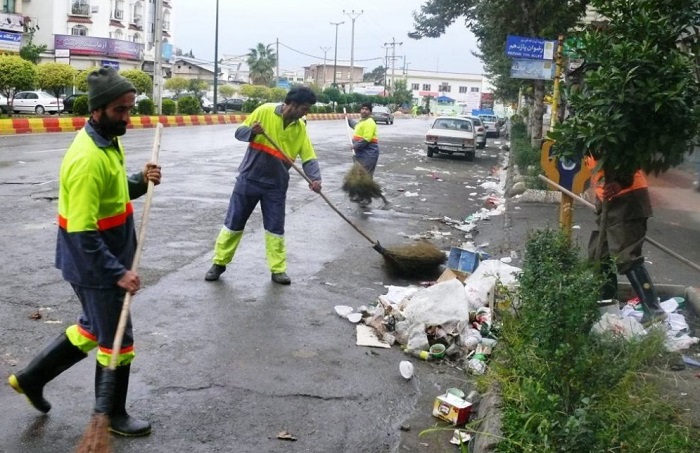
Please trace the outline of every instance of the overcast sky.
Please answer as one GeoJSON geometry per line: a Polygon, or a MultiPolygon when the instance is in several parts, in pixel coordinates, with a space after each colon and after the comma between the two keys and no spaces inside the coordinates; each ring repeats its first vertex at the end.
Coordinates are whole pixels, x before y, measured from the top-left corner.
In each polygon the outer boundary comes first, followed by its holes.
{"type": "MultiPolygon", "coordinates": [[[[321,47],[331,48],[327,52],[327,64],[333,64],[335,37],[335,27],[330,22],[346,22],[338,27],[338,63],[349,64],[351,49],[351,18],[342,12],[365,11],[355,21],[355,41],[354,52],[355,66],[363,66],[368,71],[384,63],[385,52],[384,44],[395,40],[404,44],[396,46],[396,56],[405,55],[409,69],[433,70],[478,74],[483,72],[481,62],[470,53],[476,49],[476,39],[466,28],[463,19],[452,25],[442,37],[434,39],[427,38],[416,40],[408,38],[407,33],[413,29],[412,11],[419,9],[426,0],[358,0],[352,1],[326,0],[219,0],[219,56],[245,54],[259,42],[274,44],[278,37],[280,42],[280,67],[281,71],[296,70],[315,63],[322,64],[324,52],[321,47]]],[[[188,52],[191,48],[197,58],[214,61],[214,32],[216,0],[176,0],[172,2],[174,10],[174,45],[188,52]]],[[[397,73],[403,66],[403,59],[396,59],[397,73]]]]}

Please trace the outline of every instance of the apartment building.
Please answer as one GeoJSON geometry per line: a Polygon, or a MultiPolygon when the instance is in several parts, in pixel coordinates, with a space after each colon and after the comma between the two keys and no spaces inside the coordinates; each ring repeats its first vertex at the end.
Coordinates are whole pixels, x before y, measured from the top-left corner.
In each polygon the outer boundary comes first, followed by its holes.
{"type": "Polygon", "coordinates": [[[2,0],[0,12],[0,53],[19,53],[25,28],[30,26],[27,20],[22,14],[22,0],[2,0]]]}
{"type": "MultiPolygon", "coordinates": [[[[33,39],[35,44],[46,44],[47,52],[42,55],[42,62],[54,61],[67,63],[78,69],[85,69],[95,66],[111,66],[117,69],[141,69],[152,74],[154,67],[156,0],[22,0],[22,17],[32,25],[33,39]]],[[[172,59],[172,48],[173,0],[163,0],[163,57],[165,63],[172,59]]],[[[169,73],[170,69],[168,64],[164,63],[164,72],[169,73]]]]}

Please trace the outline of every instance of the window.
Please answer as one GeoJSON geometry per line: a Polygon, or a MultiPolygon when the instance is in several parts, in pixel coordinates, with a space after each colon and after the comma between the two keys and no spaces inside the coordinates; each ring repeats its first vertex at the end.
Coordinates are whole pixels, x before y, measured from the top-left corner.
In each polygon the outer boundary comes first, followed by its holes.
{"type": "Polygon", "coordinates": [[[71,14],[75,15],[86,16],[90,16],[90,4],[89,0],[72,0],[71,14]]]}
{"type": "Polygon", "coordinates": [[[474,93],[475,92],[479,92],[479,88],[477,87],[471,87],[470,90],[470,92],[474,93]]]}
{"type": "Polygon", "coordinates": [[[122,30],[120,29],[119,29],[114,32],[114,38],[118,40],[122,40],[124,39],[124,35],[122,30]]]}
{"type": "Polygon", "coordinates": [[[411,86],[411,90],[414,91],[416,91],[420,89],[419,86],[421,86],[417,83],[413,83],[411,86]]]}
{"type": "Polygon", "coordinates": [[[431,84],[423,84],[422,89],[424,91],[430,91],[431,89],[431,84]]]}
{"type": "Polygon", "coordinates": [[[137,43],[141,43],[141,35],[139,33],[135,33],[133,36],[133,42],[137,43]]]}
{"type": "Polygon", "coordinates": [[[114,15],[114,19],[119,20],[123,20],[124,18],[124,4],[123,0],[116,0],[115,3],[114,15]]]}
{"type": "Polygon", "coordinates": [[[459,89],[459,93],[467,93],[468,87],[462,86],[460,86],[459,89]]]}
{"type": "Polygon", "coordinates": [[[449,92],[451,91],[451,87],[445,82],[444,82],[439,86],[438,91],[443,92],[449,92]]]}
{"type": "Polygon", "coordinates": [[[170,13],[169,11],[165,11],[163,15],[163,30],[170,30],[170,13]]]}
{"type": "Polygon", "coordinates": [[[88,34],[88,30],[85,26],[79,25],[75,25],[77,26],[72,27],[71,32],[72,35],[77,36],[87,36],[88,34]]]}
{"type": "Polygon", "coordinates": [[[135,3],[133,7],[132,22],[133,23],[140,26],[143,25],[143,15],[144,9],[142,3],[139,1],[135,3]]]}
{"type": "Polygon", "coordinates": [[[3,0],[2,3],[2,12],[5,13],[15,13],[15,0],[3,0]]]}

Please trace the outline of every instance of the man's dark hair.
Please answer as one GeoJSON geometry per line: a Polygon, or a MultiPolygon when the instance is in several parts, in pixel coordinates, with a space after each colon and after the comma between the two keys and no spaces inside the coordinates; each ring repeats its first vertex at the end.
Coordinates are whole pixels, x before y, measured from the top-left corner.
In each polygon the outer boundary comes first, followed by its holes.
{"type": "Polygon", "coordinates": [[[367,108],[371,113],[372,111],[372,103],[370,102],[364,102],[361,104],[361,108],[367,108]]]}
{"type": "Polygon", "coordinates": [[[298,104],[307,104],[312,105],[316,103],[317,99],[315,93],[310,89],[306,87],[297,87],[291,89],[287,94],[284,101],[285,104],[295,103],[298,104]]]}

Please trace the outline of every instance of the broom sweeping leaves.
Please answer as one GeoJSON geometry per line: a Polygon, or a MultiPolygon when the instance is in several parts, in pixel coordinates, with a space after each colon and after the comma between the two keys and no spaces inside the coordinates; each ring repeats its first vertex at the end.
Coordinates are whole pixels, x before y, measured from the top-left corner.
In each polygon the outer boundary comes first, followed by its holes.
{"type": "Polygon", "coordinates": [[[376,183],[372,177],[362,166],[355,162],[346,175],[343,182],[342,189],[344,191],[349,195],[351,199],[368,200],[374,198],[382,198],[382,193],[381,188],[378,183],[376,183]]]}

